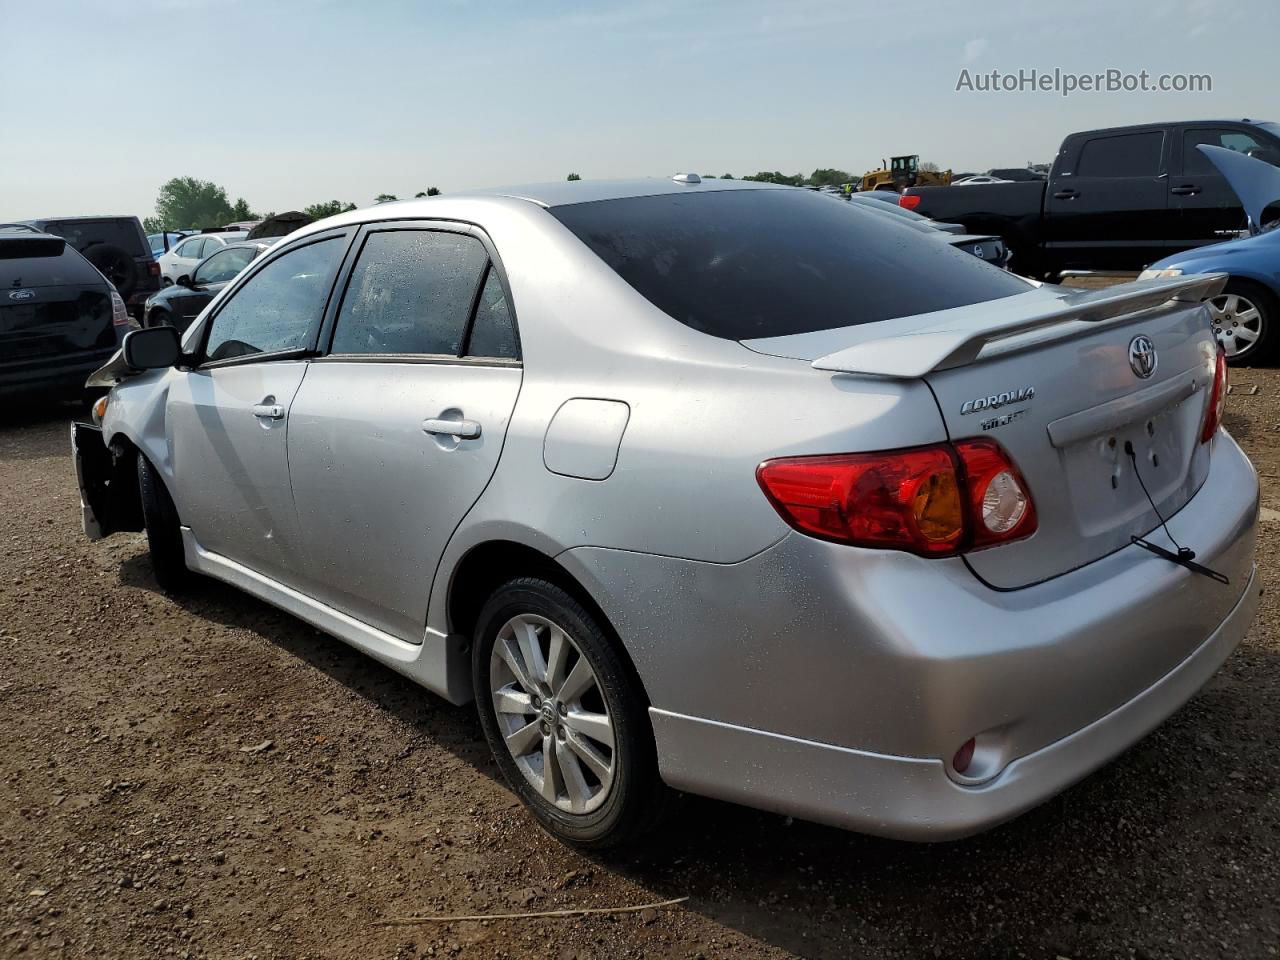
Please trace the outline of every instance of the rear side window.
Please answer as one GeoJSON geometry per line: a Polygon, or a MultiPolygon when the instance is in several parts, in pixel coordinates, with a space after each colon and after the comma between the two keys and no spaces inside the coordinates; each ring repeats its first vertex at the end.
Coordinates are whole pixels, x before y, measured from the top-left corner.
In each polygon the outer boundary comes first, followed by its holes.
{"type": "Polygon", "coordinates": [[[313,332],[319,324],[337,262],[344,250],[343,237],[332,237],[284,253],[249,278],[213,318],[205,353],[207,360],[220,360],[256,354],[298,350],[308,347],[313,332]]]}
{"type": "Polygon", "coordinates": [[[48,224],[46,231],[63,237],[77,250],[83,253],[96,245],[109,245],[119,247],[131,256],[143,256],[149,253],[149,249],[136,222],[128,219],[104,219],[96,220],[55,221],[48,224]]]}
{"type": "Polygon", "coordinates": [[[490,265],[478,302],[467,351],[468,355],[476,357],[516,359],[518,355],[513,318],[496,268],[490,265]]]}
{"type": "Polygon", "coordinates": [[[1076,175],[1082,177],[1129,177],[1156,176],[1160,171],[1164,137],[1162,130],[1087,140],[1083,147],[1077,166],[1076,175]]]}
{"type": "Polygon", "coordinates": [[[396,230],[370,233],[352,273],[337,320],[331,352],[335,354],[423,354],[459,356],[468,320],[489,257],[480,240],[465,234],[424,230],[396,230]]]}
{"type": "Polygon", "coordinates": [[[1028,284],[933,237],[840,200],[797,189],[683,193],[580,203],[552,208],[550,212],[645,298],[681,323],[710,335],[731,339],[765,338],[889,320],[1028,292],[1028,284]]]}

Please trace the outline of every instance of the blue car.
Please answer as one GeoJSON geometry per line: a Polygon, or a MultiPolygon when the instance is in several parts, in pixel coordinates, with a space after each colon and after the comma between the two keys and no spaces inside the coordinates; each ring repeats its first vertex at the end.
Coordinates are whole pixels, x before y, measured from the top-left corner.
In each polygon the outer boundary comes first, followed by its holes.
{"type": "Polygon", "coordinates": [[[1181,252],[1152,264],[1138,279],[1205,273],[1225,273],[1230,277],[1221,295],[1209,301],[1214,332],[1225,352],[1228,362],[1234,365],[1258,364],[1274,358],[1280,339],[1280,237],[1280,168],[1259,159],[1218,146],[1198,145],[1199,149],[1216,165],[1239,198],[1248,216],[1248,236],[1181,252]]]}

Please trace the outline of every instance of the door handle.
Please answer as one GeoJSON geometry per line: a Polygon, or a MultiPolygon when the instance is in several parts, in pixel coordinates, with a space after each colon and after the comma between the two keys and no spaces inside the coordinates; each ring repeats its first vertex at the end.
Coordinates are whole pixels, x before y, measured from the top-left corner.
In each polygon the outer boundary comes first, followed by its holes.
{"type": "Polygon", "coordinates": [[[255,405],[251,408],[254,417],[265,418],[276,420],[283,419],[285,412],[283,405],[270,403],[260,403],[255,405]]]}
{"type": "Polygon", "coordinates": [[[433,418],[422,421],[422,429],[427,434],[449,436],[464,440],[476,439],[481,436],[481,426],[479,422],[465,419],[457,420],[450,420],[433,418]]]}
{"type": "Polygon", "coordinates": [[[1053,197],[1057,199],[1068,200],[1077,198],[1080,195],[1079,192],[1071,189],[1059,190],[1053,194],[1053,197]]]}
{"type": "Polygon", "coordinates": [[[1175,195],[1186,196],[1193,196],[1199,193],[1201,189],[1200,185],[1187,184],[1170,188],[1170,193],[1175,195]]]}

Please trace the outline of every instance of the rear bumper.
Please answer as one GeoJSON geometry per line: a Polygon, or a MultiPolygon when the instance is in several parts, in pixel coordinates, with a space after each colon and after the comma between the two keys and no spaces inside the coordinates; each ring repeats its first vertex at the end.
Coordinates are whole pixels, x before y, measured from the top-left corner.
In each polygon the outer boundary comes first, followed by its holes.
{"type": "Polygon", "coordinates": [[[993,780],[973,786],[955,782],[941,760],[874,754],[653,709],[651,715],[665,780],[677,788],[865,833],[907,840],[940,841],[960,838],[997,825],[1041,803],[1103,765],[1159,725],[1186,702],[1211,678],[1244,636],[1255,614],[1260,593],[1258,579],[1252,573],[1243,594],[1223,623],[1176,668],[1128,702],[1076,732],[1008,764],[993,780]]]}
{"type": "MultiPolygon", "coordinates": [[[[984,586],[960,560],[927,560],[903,553],[849,548],[793,534],[741,564],[709,564],[598,548],[577,548],[558,558],[591,591],[626,646],[649,695],[662,775],[678,788],[874,833],[919,839],[955,837],[1011,817],[1099,766],[1173,712],[1209,677],[1248,628],[1258,596],[1253,574],[1258,500],[1257,475],[1233,439],[1221,432],[1215,439],[1204,488],[1168,523],[1174,537],[1197,551],[1197,561],[1231,578],[1226,586],[1133,546],[1035,586],[1003,592],[984,586]],[[980,746],[966,777],[948,770],[947,760],[972,736],[980,746]]],[[[1148,540],[1172,548],[1158,530],[1148,540]]]]}
{"type": "MultiPolygon", "coordinates": [[[[49,391],[74,391],[84,388],[86,379],[113,356],[118,346],[107,349],[81,352],[69,355],[32,359],[7,363],[0,362],[0,394],[8,394],[49,391]]],[[[117,331],[117,341],[121,337],[117,331]]]]}

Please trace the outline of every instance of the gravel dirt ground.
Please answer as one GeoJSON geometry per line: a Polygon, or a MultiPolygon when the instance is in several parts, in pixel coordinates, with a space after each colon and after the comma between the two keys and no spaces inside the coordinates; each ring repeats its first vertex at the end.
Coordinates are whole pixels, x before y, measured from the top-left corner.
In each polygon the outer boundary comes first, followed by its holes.
{"type": "Polygon", "coordinates": [[[337,641],[232,589],[208,580],[180,598],[157,590],[140,534],[90,544],[82,538],[66,432],[73,408],[30,407],[0,425],[0,956],[103,957],[575,958],[652,957],[1073,958],[1274,957],[1280,949],[1280,745],[1280,659],[1276,551],[1280,500],[1280,374],[1267,370],[1236,370],[1227,426],[1248,448],[1262,475],[1265,504],[1259,560],[1267,592],[1252,633],[1219,674],[1188,706],[1121,758],[1049,803],[984,837],[926,847],[871,839],[707,801],[688,800],[671,826],[640,849],[603,856],[580,856],[539,832],[500,783],[471,710],[446,705],[337,641]],[[623,915],[393,926],[386,920],[410,914],[479,914],[641,904],[689,896],[679,907],[623,915]]]}

